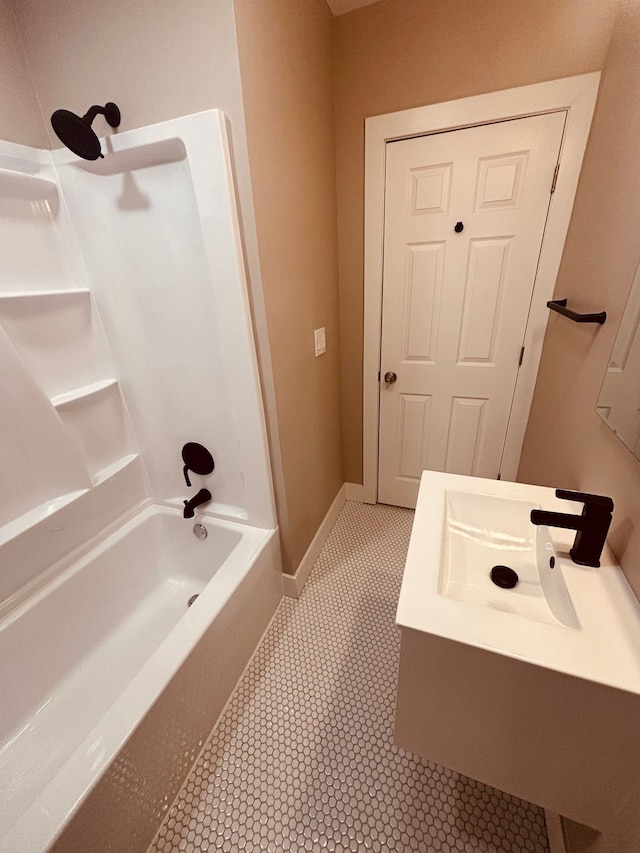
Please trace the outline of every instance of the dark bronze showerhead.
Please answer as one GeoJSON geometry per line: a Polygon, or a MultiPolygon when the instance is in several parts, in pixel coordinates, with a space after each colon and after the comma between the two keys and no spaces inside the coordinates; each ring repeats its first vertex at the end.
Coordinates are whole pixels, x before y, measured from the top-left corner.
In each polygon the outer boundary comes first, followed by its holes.
{"type": "Polygon", "coordinates": [[[104,156],[101,152],[100,141],[91,126],[92,122],[98,114],[102,114],[110,126],[114,128],[119,126],[121,118],[120,110],[115,103],[109,102],[103,107],[93,105],[84,116],[80,117],[70,111],[63,109],[55,111],[51,117],[52,126],[59,139],[74,153],[87,160],[96,160],[104,156]]]}

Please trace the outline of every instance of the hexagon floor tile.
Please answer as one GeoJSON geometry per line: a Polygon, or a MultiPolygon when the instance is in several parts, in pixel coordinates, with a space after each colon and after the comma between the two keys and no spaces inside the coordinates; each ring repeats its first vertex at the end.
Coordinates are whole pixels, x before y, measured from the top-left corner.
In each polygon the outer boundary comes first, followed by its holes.
{"type": "Polygon", "coordinates": [[[402,508],[346,502],[299,600],[284,599],[269,629],[150,848],[150,853],[217,851],[299,851],[343,853],[347,851],[419,851],[445,853],[548,853],[543,810],[398,749],[393,743],[394,706],[400,637],[393,620],[414,512],[402,508]]]}

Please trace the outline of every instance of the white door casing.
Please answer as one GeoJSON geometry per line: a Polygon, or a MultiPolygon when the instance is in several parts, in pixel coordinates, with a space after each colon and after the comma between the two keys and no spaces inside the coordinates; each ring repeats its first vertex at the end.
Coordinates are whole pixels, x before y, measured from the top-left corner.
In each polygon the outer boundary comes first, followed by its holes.
{"type": "Polygon", "coordinates": [[[540,250],[567,112],[561,111],[387,143],[381,372],[393,371],[399,379],[393,384],[380,383],[379,502],[414,507],[421,474],[426,469],[488,477],[498,476],[540,250]]]}
{"type": "Polygon", "coordinates": [[[595,409],[618,437],[636,456],[640,459],[640,395],[638,391],[638,377],[640,373],[640,267],[636,274],[621,320],[595,409]]]}
{"type": "Polygon", "coordinates": [[[548,314],[546,302],[551,299],[571,215],[572,206],[597,95],[600,72],[587,74],[448,102],[365,119],[365,203],[363,433],[363,500],[374,503],[377,499],[379,399],[378,373],[380,368],[384,210],[384,191],[387,143],[394,140],[563,110],[568,112],[561,154],[561,165],[548,216],[524,341],[526,356],[518,375],[502,462],[503,479],[515,479],[536,379],[548,314]]]}

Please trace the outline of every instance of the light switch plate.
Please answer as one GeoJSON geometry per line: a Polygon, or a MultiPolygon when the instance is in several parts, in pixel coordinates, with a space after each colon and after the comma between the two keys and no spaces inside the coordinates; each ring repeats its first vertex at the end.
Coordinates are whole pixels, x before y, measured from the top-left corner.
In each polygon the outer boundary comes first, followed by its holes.
{"type": "Polygon", "coordinates": [[[325,328],[323,327],[314,331],[315,351],[316,358],[326,352],[326,337],[325,328]]]}

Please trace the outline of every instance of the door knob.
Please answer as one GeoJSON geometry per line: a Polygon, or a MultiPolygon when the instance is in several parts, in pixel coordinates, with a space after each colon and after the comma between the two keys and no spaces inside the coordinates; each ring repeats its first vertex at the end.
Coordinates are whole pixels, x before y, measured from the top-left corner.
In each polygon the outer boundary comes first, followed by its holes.
{"type": "Polygon", "coordinates": [[[385,383],[390,384],[394,384],[397,380],[397,374],[394,372],[389,372],[385,373],[384,378],[385,383]]]}

